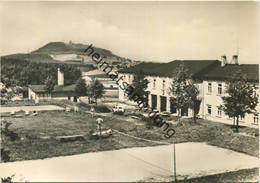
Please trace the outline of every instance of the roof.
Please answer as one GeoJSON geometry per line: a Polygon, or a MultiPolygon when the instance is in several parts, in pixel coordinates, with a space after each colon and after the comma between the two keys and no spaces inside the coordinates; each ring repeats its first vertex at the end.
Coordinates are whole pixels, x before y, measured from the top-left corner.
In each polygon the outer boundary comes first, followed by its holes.
{"type": "Polygon", "coordinates": [[[259,81],[259,64],[243,64],[239,65],[235,64],[228,64],[223,67],[219,66],[212,70],[206,74],[205,73],[205,77],[206,79],[217,80],[224,80],[229,79],[234,75],[231,73],[234,73],[239,70],[240,70],[242,74],[246,75],[249,80],[254,81],[259,81]]]}
{"type": "Polygon", "coordinates": [[[104,72],[104,71],[97,69],[95,70],[90,70],[92,71],[82,73],[83,78],[85,76],[99,78],[109,78],[109,75],[104,72]]]}
{"type": "Polygon", "coordinates": [[[176,60],[168,63],[151,63],[153,62],[139,64],[132,67],[120,70],[119,73],[129,73],[133,74],[136,73],[141,70],[147,75],[160,76],[171,77],[176,69],[182,62],[188,70],[192,77],[200,77],[204,74],[209,70],[212,69],[221,64],[221,62],[217,60],[176,60]]]}
{"type": "MultiPolygon", "coordinates": [[[[74,83],[73,85],[69,85],[63,86],[55,85],[54,90],[53,89],[52,93],[59,93],[74,92],[75,90],[75,86],[76,86],[74,83]]],[[[32,89],[34,92],[39,93],[44,93],[47,91],[44,89],[45,85],[29,85],[28,87],[32,89]]]]}

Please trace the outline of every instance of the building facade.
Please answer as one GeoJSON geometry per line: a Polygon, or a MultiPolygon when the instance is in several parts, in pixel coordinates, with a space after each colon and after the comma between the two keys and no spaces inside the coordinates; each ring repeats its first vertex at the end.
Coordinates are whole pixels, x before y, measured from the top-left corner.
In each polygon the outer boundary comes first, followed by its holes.
{"type": "MultiPolygon", "coordinates": [[[[172,97],[169,91],[173,76],[174,78],[173,72],[181,62],[188,68],[188,72],[196,82],[196,86],[198,87],[200,93],[198,97],[201,101],[198,116],[205,119],[217,121],[223,121],[232,122],[234,120],[225,115],[221,108],[223,104],[222,98],[225,94],[226,84],[226,80],[230,78],[231,74],[229,73],[234,73],[238,68],[242,68],[242,72],[249,77],[256,86],[256,92],[258,95],[258,65],[238,65],[236,61],[234,64],[228,64],[224,57],[222,61],[213,60],[215,61],[204,60],[202,61],[193,60],[195,61],[175,61],[168,63],[144,63],[125,69],[119,71],[119,78],[123,76],[125,82],[131,84],[134,78],[135,73],[139,70],[142,70],[149,82],[147,89],[148,93],[148,101],[149,107],[153,108],[161,112],[165,111],[177,116],[176,104],[173,103],[172,97]]],[[[258,123],[258,111],[254,114],[247,115],[240,121],[249,123],[258,123]]],[[[180,112],[182,117],[189,117],[193,116],[193,111],[187,107],[183,107],[180,112]]],[[[129,102],[128,98],[124,90],[119,87],[119,101],[129,102]]]]}
{"type": "MultiPolygon", "coordinates": [[[[259,68],[258,64],[245,64],[239,65],[234,62],[236,64],[227,64],[216,68],[209,73],[205,74],[203,82],[204,97],[204,112],[203,117],[206,119],[217,121],[225,121],[233,123],[234,119],[227,116],[222,109],[223,103],[222,97],[227,95],[226,91],[227,85],[227,80],[231,78],[233,73],[237,72],[238,70],[247,77],[250,81],[254,90],[255,95],[259,96],[259,83],[258,85],[259,78],[258,74],[259,68]]],[[[257,106],[255,112],[251,114],[247,114],[239,119],[241,123],[258,124],[258,110],[259,106],[257,106]]]]}

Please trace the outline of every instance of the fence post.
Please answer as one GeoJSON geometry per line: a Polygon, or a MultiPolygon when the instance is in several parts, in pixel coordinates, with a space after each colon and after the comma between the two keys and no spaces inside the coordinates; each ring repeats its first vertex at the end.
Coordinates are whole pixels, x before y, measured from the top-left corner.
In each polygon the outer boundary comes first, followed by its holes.
{"type": "Polygon", "coordinates": [[[175,144],[173,141],[173,145],[174,157],[174,181],[176,182],[177,181],[176,172],[176,153],[175,148],[175,144]]]}

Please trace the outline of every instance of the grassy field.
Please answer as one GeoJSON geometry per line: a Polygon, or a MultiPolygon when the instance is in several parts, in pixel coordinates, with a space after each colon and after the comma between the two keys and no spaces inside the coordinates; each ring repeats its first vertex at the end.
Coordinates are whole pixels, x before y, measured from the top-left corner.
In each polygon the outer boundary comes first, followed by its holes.
{"type": "MultiPolygon", "coordinates": [[[[9,128],[20,136],[20,140],[12,141],[6,138],[2,145],[11,151],[11,161],[15,161],[33,159],[43,159],[43,158],[92,152],[117,149],[129,147],[159,145],[154,143],[137,140],[115,133],[111,137],[104,139],[93,139],[90,134],[96,130],[96,119],[100,116],[91,117],[91,115],[85,112],[89,107],[82,105],[79,113],[69,112],[62,112],[52,111],[40,112],[38,116],[26,116],[22,118],[4,118],[13,123],[9,128]],[[84,134],[85,141],[64,142],[60,142],[55,139],[56,136],[75,135],[84,134]]],[[[258,137],[246,136],[240,134],[234,133],[232,129],[229,125],[203,120],[198,120],[197,124],[185,119],[182,124],[172,125],[171,128],[175,129],[176,133],[171,139],[165,139],[163,129],[157,127],[147,128],[144,121],[131,119],[130,117],[126,117],[109,114],[107,116],[103,116],[105,129],[111,128],[138,137],[154,140],[179,143],[184,142],[206,142],[209,144],[225,148],[255,156],[258,156],[258,137]]],[[[247,127],[243,127],[239,131],[249,133],[257,133],[258,129],[252,129],[247,127]]]]}
{"type": "MultiPolygon", "coordinates": [[[[239,183],[251,182],[255,181],[258,177],[259,169],[257,168],[253,168],[255,169],[245,169],[233,172],[229,172],[220,174],[212,175],[196,178],[186,180],[182,180],[176,182],[178,183],[228,183],[241,182],[239,183]]],[[[173,181],[172,183],[174,183],[173,181]]]]}

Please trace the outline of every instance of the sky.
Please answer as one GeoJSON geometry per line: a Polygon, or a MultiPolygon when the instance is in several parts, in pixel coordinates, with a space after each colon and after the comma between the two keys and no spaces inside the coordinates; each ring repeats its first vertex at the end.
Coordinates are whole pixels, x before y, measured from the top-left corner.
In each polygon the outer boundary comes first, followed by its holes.
{"type": "Polygon", "coordinates": [[[239,55],[239,63],[258,63],[259,49],[258,2],[157,2],[95,2],[92,1],[88,2],[0,2],[0,55],[5,55],[15,53],[25,53],[36,49],[48,43],[57,41],[92,44],[95,46],[111,50],[115,54],[124,57],[136,60],[162,62],[167,62],[178,59],[188,59],[192,60],[205,59],[220,59],[222,55],[226,55],[229,61],[235,53],[239,55]]]}

